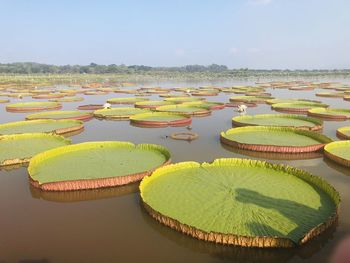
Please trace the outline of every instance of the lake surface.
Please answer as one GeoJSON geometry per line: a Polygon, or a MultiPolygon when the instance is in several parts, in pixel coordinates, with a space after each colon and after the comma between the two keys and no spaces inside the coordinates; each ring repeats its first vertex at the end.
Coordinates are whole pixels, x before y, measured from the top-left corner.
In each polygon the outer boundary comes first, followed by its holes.
{"type": "MultiPolygon", "coordinates": [[[[25,167],[10,171],[0,170],[0,209],[1,213],[0,226],[0,262],[302,262],[326,262],[333,250],[344,236],[350,232],[350,170],[324,159],[321,154],[304,156],[299,160],[285,160],[281,155],[269,154],[265,155],[256,153],[234,150],[220,144],[219,133],[232,127],[231,118],[238,115],[234,108],[226,108],[222,110],[213,111],[211,115],[206,117],[193,118],[192,131],[199,134],[199,139],[191,142],[173,140],[165,137],[173,132],[187,131],[185,127],[151,128],[142,128],[131,126],[128,121],[110,121],[94,119],[85,123],[85,131],[70,138],[75,143],[90,141],[125,140],[137,143],[149,143],[162,144],[170,150],[173,162],[178,162],[192,160],[200,162],[209,162],[220,157],[236,157],[268,160],[275,163],[283,163],[306,170],[327,180],[340,192],[342,200],[338,225],[328,230],[320,236],[301,247],[290,249],[267,249],[245,248],[212,244],[189,237],[160,224],[150,217],[142,207],[138,191],[138,184],[99,190],[64,192],[43,192],[29,185],[27,171],[25,167]]],[[[297,91],[274,89],[265,89],[277,98],[299,98],[319,100],[337,108],[350,108],[350,102],[339,98],[330,98],[316,97],[314,93],[325,91],[320,89],[309,91],[297,91]]],[[[110,93],[106,95],[92,96],[77,94],[84,97],[84,102],[65,102],[63,109],[75,109],[78,105],[89,104],[102,104],[109,98],[134,96],[125,94],[110,93]]],[[[325,121],[323,133],[336,140],[335,132],[338,127],[349,126],[350,121],[325,121]]],[[[28,113],[9,113],[5,111],[5,104],[0,104],[1,123],[23,120],[28,113]]],[[[156,83],[155,85],[172,87],[188,85],[195,86],[209,84],[231,86],[237,84],[252,84],[249,82],[216,83],[156,83]]],[[[248,108],[248,114],[275,113],[269,105],[261,104],[257,108],[248,108]]],[[[228,102],[230,97],[239,95],[220,93],[220,95],[206,98],[210,101],[228,102]]],[[[24,97],[23,101],[44,101],[24,97]]],[[[149,99],[163,99],[156,95],[151,95],[149,99]]],[[[16,102],[17,98],[10,101],[16,102]]]]}

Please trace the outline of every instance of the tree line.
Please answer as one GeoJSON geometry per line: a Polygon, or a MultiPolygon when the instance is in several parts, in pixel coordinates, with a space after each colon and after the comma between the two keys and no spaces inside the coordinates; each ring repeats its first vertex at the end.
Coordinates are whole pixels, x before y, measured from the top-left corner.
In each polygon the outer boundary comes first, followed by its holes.
{"type": "Polygon", "coordinates": [[[145,74],[149,75],[167,73],[203,73],[214,74],[216,73],[228,75],[309,75],[320,75],[324,74],[343,75],[350,75],[350,69],[335,70],[289,70],[287,69],[283,70],[279,69],[263,70],[250,69],[246,68],[234,69],[230,69],[224,65],[213,64],[205,66],[203,65],[189,65],[178,67],[153,67],[141,65],[130,65],[128,66],[123,64],[119,65],[114,64],[106,65],[100,65],[95,63],[91,63],[88,65],[53,65],[30,62],[19,62],[15,63],[0,64],[0,74],[145,74]]]}

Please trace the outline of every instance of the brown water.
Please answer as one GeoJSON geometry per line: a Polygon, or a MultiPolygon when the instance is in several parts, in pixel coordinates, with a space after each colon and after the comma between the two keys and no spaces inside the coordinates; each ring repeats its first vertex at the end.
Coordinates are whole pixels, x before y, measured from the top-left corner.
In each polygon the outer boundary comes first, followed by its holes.
{"type": "MultiPolygon", "coordinates": [[[[61,193],[45,193],[29,186],[26,168],[21,168],[9,171],[0,171],[0,209],[1,213],[0,226],[0,262],[297,262],[301,261],[316,262],[326,262],[333,250],[344,236],[350,232],[350,170],[326,160],[320,154],[300,156],[300,160],[287,160],[291,156],[270,154],[264,156],[256,153],[233,150],[221,145],[219,141],[220,132],[231,128],[231,118],[237,114],[232,107],[212,112],[211,116],[193,119],[192,131],[199,133],[199,139],[192,142],[171,140],[164,137],[175,131],[186,131],[186,128],[140,128],[129,125],[129,121],[102,121],[94,119],[85,123],[85,132],[72,137],[73,143],[100,140],[124,140],[136,143],[153,143],[165,145],[171,151],[173,162],[192,160],[201,162],[223,157],[234,157],[262,159],[283,163],[304,169],[327,180],[340,192],[342,200],[338,225],[300,248],[288,249],[266,249],[244,248],[212,244],[186,236],[156,222],[142,208],[138,192],[138,184],[122,187],[99,190],[80,191],[61,193]]],[[[277,98],[304,98],[320,100],[334,107],[349,108],[350,103],[338,98],[321,98],[313,95],[321,90],[308,91],[266,90],[277,98]]],[[[74,109],[79,105],[93,103],[104,103],[107,98],[132,96],[120,94],[111,93],[103,96],[84,96],[85,101],[64,103],[64,109],[74,109]]],[[[326,121],[323,133],[335,139],[335,128],[350,125],[350,121],[336,122],[326,121]]],[[[23,120],[26,114],[5,112],[5,105],[0,105],[2,123],[10,121],[23,120]]],[[[248,108],[248,114],[272,113],[269,105],[260,105],[256,108],[248,108]]],[[[213,101],[228,102],[229,97],[235,94],[221,94],[207,99],[213,101]]],[[[161,99],[156,95],[152,95],[149,99],[161,99]]],[[[174,83],[173,86],[180,86],[184,83],[174,83]]],[[[26,97],[23,101],[31,100],[26,97]]]]}

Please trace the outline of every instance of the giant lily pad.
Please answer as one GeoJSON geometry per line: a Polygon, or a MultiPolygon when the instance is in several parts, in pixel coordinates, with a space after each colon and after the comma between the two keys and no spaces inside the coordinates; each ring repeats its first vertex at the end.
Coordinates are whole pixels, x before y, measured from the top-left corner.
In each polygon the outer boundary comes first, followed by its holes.
{"type": "Polygon", "coordinates": [[[306,113],[307,113],[309,109],[319,107],[326,108],[329,106],[326,104],[311,102],[295,102],[291,103],[280,103],[272,104],[271,108],[277,111],[286,112],[306,113]]]}
{"type": "Polygon", "coordinates": [[[145,98],[128,97],[126,98],[112,98],[107,100],[108,103],[113,104],[133,104],[137,102],[149,100],[145,98]]]}
{"type": "Polygon", "coordinates": [[[324,97],[336,98],[340,98],[344,97],[345,93],[344,95],[344,92],[320,92],[315,94],[317,95],[315,96],[324,97]]]}
{"type": "Polygon", "coordinates": [[[136,108],[128,107],[122,107],[120,108],[102,109],[94,111],[94,113],[93,113],[96,118],[107,119],[121,120],[125,120],[129,119],[130,116],[137,114],[149,112],[149,110],[145,109],[136,108]]]}
{"type": "Polygon", "coordinates": [[[324,148],[324,152],[326,157],[340,164],[345,166],[350,167],[350,143],[349,139],[344,141],[337,141],[327,144],[324,148]]]}
{"type": "Polygon", "coordinates": [[[81,97],[68,97],[64,98],[51,99],[48,101],[59,102],[73,102],[82,101],[85,99],[81,97]]]}
{"type": "Polygon", "coordinates": [[[81,105],[76,108],[79,110],[90,110],[88,111],[102,109],[104,108],[102,104],[89,104],[85,105],[81,105]]]}
{"type": "Polygon", "coordinates": [[[156,108],[156,111],[163,112],[172,112],[182,114],[186,114],[196,116],[205,116],[210,115],[211,112],[209,108],[207,107],[203,107],[179,104],[175,105],[173,105],[161,106],[156,108]]]}
{"type": "Polygon", "coordinates": [[[127,184],[140,180],[145,176],[149,175],[154,169],[170,162],[170,155],[167,149],[159,145],[149,144],[143,144],[135,145],[129,142],[111,141],[103,142],[88,142],[62,147],[41,153],[35,156],[31,161],[28,168],[31,183],[36,187],[46,190],[54,190],[58,191],[71,190],[101,188],[127,184]]]}
{"type": "Polygon", "coordinates": [[[147,113],[137,114],[130,117],[131,124],[135,124],[139,126],[154,127],[178,126],[184,126],[189,124],[193,121],[189,115],[172,113],[168,112],[151,112],[147,113]]]}
{"type": "Polygon", "coordinates": [[[311,116],[319,117],[329,119],[339,120],[343,120],[350,119],[350,109],[345,109],[321,108],[313,108],[308,110],[308,115],[311,116]]]}
{"type": "Polygon", "coordinates": [[[184,102],[183,105],[189,105],[203,107],[207,107],[211,110],[217,110],[225,108],[226,104],[221,102],[202,101],[201,101],[194,101],[190,102],[184,102]]]}
{"type": "Polygon", "coordinates": [[[166,101],[142,101],[140,102],[136,102],[135,105],[136,108],[145,108],[154,109],[160,106],[166,105],[170,105],[174,104],[174,103],[166,101]]]}
{"type": "Polygon", "coordinates": [[[23,134],[5,135],[0,136],[0,166],[6,166],[10,165],[21,164],[29,162],[30,158],[35,155],[41,152],[54,148],[69,144],[71,140],[68,140],[61,136],[57,135],[41,133],[27,133],[23,134]]]}
{"type": "Polygon", "coordinates": [[[176,103],[180,103],[193,101],[197,101],[206,100],[203,98],[193,97],[189,97],[187,96],[185,97],[177,97],[165,98],[164,100],[169,102],[176,103]]]}
{"type": "Polygon", "coordinates": [[[216,96],[220,93],[219,92],[218,90],[199,90],[192,92],[191,95],[194,96],[216,96]]]}
{"type": "Polygon", "coordinates": [[[50,110],[59,109],[63,106],[59,103],[55,102],[22,102],[24,103],[19,103],[9,104],[6,106],[6,110],[10,112],[28,112],[37,111],[50,110]]]}
{"type": "Polygon", "coordinates": [[[314,100],[302,99],[295,98],[292,98],[288,99],[271,99],[266,101],[266,103],[272,105],[270,104],[285,103],[301,103],[305,102],[308,103],[310,102],[321,103],[321,101],[314,100]]]}
{"type": "Polygon", "coordinates": [[[8,123],[0,124],[0,135],[18,134],[27,133],[48,133],[65,134],[75,132],[83,129],[84,127],[83,122],[76,120],[32,120],[28,121],[10,122],[8,123]]]}
{"type": "Polygon", "coordinates": [[[344,127],[338,128],[336,132],[338,137],[342,139],[349,140],[350,140],[350,126],[346,126],[348,127],[344,127]]]}
{"type": "Polygon", "coordinates": [[[160,222],[174,229],[202,240],[226,244],[253,247],[290,247],[303,244],[329,227],[336,222],[338,207],[340,200],[338,192],[322,178],[314,176],[305,171],[284,165],[272,164],[256,160],[238,159],[217,159],[212,164],[207,163],[185,162],[167,166],[158,169],[150,176],[143,179],[140,185],[141,197],[146,209],[150,215],[160,222]]]}
{"type": "Polygon", "coordinates": [[[221,133],[220,139],[222,143],[235,147],[248,150],[267,152],[282,152],[289,153],[312,152],[322,149],[324,145],[332,141],[331,139],[321,134],[314,132],[286,127],[251,126],[245,127],[233,128],[221,133]]]}
{"type": "Polygon", "coordinates": [[[80,120],[85,121],[89,120],[93,117],[92,113],[87,112],[75,111],[52,111],[48,112],[43,112],[39,113],[31,114],[25,117],[28,120],[47,119],[51,119],[55,120],[66,119],[80,120]]]}
{"type": "Polygon", "coordinates": [[[257,115],[250,116],[252,115],[237,116],[232,119],[232,124],[235,126],[271,126],[288,127],[292,127],[301,129],[312,130],[318,130],[322,129],[323,122],[317,119],[298,115],[278,114],[261,114],[257,115]]]}
{"type": "Polygon", "coordinates": [[[32,98],[37,99],[49,99],[62,98],[66,95],[65,94],[59,93],[52,93],[48,94],[40,94],[32,96],[32,98]]]}
{"type": "Polygon", "coordinates": [[[230,100],[232,102],[241,102],[258,103],[264,103],[268,100],[273,99],[273,97],[269,96],[233,96],[235,97],[231,97],[230,100]]]}

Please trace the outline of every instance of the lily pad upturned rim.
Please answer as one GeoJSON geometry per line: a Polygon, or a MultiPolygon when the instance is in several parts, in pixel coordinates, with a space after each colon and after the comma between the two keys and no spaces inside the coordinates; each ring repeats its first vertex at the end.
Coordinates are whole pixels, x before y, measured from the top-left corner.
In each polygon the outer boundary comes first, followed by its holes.
{"type": "Polygon", "coordinates": [[[19,103],[8,104],[5,109],[9,112],[30,112],[37,111],[52,110],[61,109],[63,105],[57,102],[23,102],[19,103]]]}
{"type": "Polygon", "coordinates": [[[350,109],[346,109],[330,108],[312,108],[308,110],[308,115],[320,118],[328,119],[341,120],[345,120],[350,119],[350,109]],[[339,112],[344,112],[344,115],[332,114],[334,111],[334,113],[339,112]]]}
{"type": "Polygon", "coordinates": [[[191,95],[194,96],[215,96],[219,95],[219,91],[216,92],[212,91],[213,92],[209,91],[204,91],[204,90],[202,91],[195,91],[191,92],[191,95]]]}
{"type": "MultiPolygon", "coordinates": [[[[68,127],[64,128],[60,128],[50,131],[41,133],[54,133],[60,135],[75,132],[84,129],[84,125],[82,121],[76,120],[69,120],[71,119],[63,120],[59,120],[43,119],[40,119],[36,120],[27,120],[23,121],[11,122],[0,124],[0,136],[3,135],[10,135],[8,134],[1,134],[1,128],[7,128],[25,125],[36,124],[38,124],[43,123],[41,124],[50,123],[70,123],[75,125],[68,127]]],[[[24,132],[22,133],[10,133],[13,134],[23,134],[28,132],[24,132]]]]}
{"type": "Polygon", "coordinates": [[[165,166],[171,163],[170,154],[167,148],[156,144],[139,144],[137,145],[130,142],[122,141],[96,141],[92,142],[86,142],[64,146],[60,147],[37,154],[31,160],[29,164],[28,171],[30,182],[33,186],[46,191],[66,191],[88,189],[93,189],[117,186],[124,185],[139,181],[144,177],[149,175],[156,169],[160,167],[165,166]],[[123,176],[114,176],[105,178],[85,179],[62,181],[58,181],[41,183],[32,176],[36,174],[36,168],[46,160],[71,152],[99,148],[101,147],[118,148],[132,148],[141,149],[149,151],[155,151],[163,155],[165,159],[165,162],[159,166],[147,171],[134,174],[127,174],[123,176]]]}
{"type": "Polygon", "coordinates": [[[26,120],[48,119],[53,119],[60,120],[58,119],[65,120],[65,119],[78,120],[87,121],[92,119],[93,117],[92,113],[88,112],[84,112],[72,110],[68,110],[66,111],[49,111],[31,114],[26,116],[26,120]],[[67,117],[57,118],[50,117],[50,115],[58,116],[62,114],[62,115],[67,114],[72,114],[72,116],[71,117],[67,117]]]}
{"type": "Polygon", "coordinates": [[[101,104],[88,104],[84,105],[80,105],[76,108],[79,110],[94,110],[103,109],[103,105],[101,104]]]}
{"type": "Polygon", "coordinates": [[[31,183],[29,188],[32,198],[39,199],[51,202],[66,203],[73,203],[86,201],[99,200],[120,197],[129,195],[134,193],[138,193],[139,187],[138,189],[139,183],[137,182],[131,183],[126,185],[115,187],[106,188],[100,189],[90,189],[75,191],[43,191],[39,188],[34,187],[31,183]]]}
{"type": "MultiPolygon", "coordinates": [[[[0,142],[3,140],[7,140],[33,138],[47,138],[56,139],[57,141],[61,141],[62,143],[69,144],[71,143],[71,140],[64,137],[60,135],[49,133],[22,133],[24,134],[19,134],[1,135],[0,138],[0,142]]],[[[5,166],[9,166],[25,164],[29,162],[31,160],[32,156],[26,156],[24,157],[9,159],[0,162],[0,167],[5,166]]]]}
{"type": "Polygon", "coordinates": [[[142,126],[153,127],[163,127],[170,126],[175,127],[180,126],[184,126],[188,125],[192,123],[192,119],[190,115],[182,114],[167,112],[149,112],[145,113],[142,113],[134,115],[129,118],[131,123],[142,126]],[[170,119],[169,120],[151,121],[146,119],[150,116],[156,116],[169,117],[170,119]],[[181,119],[171,120],[171,116],[181,117],[181,119]]]}
{"type": "Polygon", "coordinates": [[[299,115],[291,114],[259,114],[255,115],[248,115],[236,116],[232,118],[232,123],[233,125],[238,127],[247,126],[264,126],[285,127],[289,127],[293,128],[309,130],[314,131],[318,131],[322,129],[323,127],[323,121],[322,121],[318,119],[299,115]],[[291,124],[290,126],[268,125],[267,124],[263,125],[253,124],[249,123],[245,123],[244,120],[258,118],[266,118],[267,120],[272,117],[273,118],[278,118],[297,119],[307,121],[314,124],[314,126],[294,126],[291,124]]]}
{"type": "Polygon", "coordinates": [[[199,138],[199,134],[194,132],[175,132],[171,134],[170,137],[171,138],[175,140],[179,140],[190,141],[195,140],[199,138]]]}
{"type": "Polygon", "coordinates": [[[341,127],[336,130],[336,134],[338,138],[348,140],[350,140],[350,126],[345,126],[347,127],[341,127]],[[346,133],[347,131],[348,133],[348,134],[346,133]]]}
{"type": "Polygon", "coordinates": [[[322,134],[310,131],[286,127],[260,126],[246,126],[242,127],[232,128],[220,134],[220,141],[225,144],[234,147],[247,150],[266,152],[289,153],[314,152],[321,150],[328,143],[332,142],[332,140],[326,136],[322,134]],[[228,134],[239,132],[240,131],[245,131],[249,132],[254,131],[263,131],[274,132],[272,131],[281,132],[292,132],[300,135],[307,136],[320,142],[321,143],[316,144],[301,146],[274,145],[270,144],[257,144],[243,143],[227,138],[228,134]]]}
{"type": "Polygon", "coordinates": [[[348,167],[350,167],[350,159],[344,158],[334,153],[332,153],[332,148],[342,147],[346,146],[350,148],[350,141],[348,140],[343,140],[341,141],[335,141],[328,144],[324,147],[324,153],[326,157],[339,164],[348,167]]]}
{"type": "Polygon", "coordinates": [[[283,164],[274,164],[263,161],[257,160],[234,158],[223,158],[215,160],[211,163],[184,162],[173,164],[159,168],[153,172],[150,176],[143,178],[139,187],[142,202],[147,212],[155,219],[161,223],[178,231],[201,240],[223,244],[250,247],[284,247],[288,248],[304,244],[330,227],[337,222],[340,200],[340,196],[333,186],[325,180],[306,171],[283,164]],[[324,192],[334,202],[335,210],[323,223],[316,225],[301,237],[297,243],[288,238],[269,236],[245,236],[215,232],[207,232],[182,222],[167,215],[162,214],[148,204],[145,195],[145,190],[152,181],[164,176],[173,171],[184,170],[188,168],[213,167],[228,167],[231,165],[240,165],[244,166],[261,167],[267,169],[274,169],[294,176],[304,181],[305,183],[310,184],[324,192]]]}
{"type": "Polygon", "coordinates": [[[319,92],[321,93],[317,93],[314,95],[321,97],[336,98],[343,98],[345,94],[342,92],[319,92]]]}

